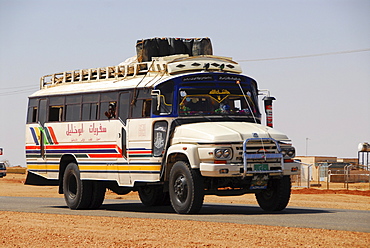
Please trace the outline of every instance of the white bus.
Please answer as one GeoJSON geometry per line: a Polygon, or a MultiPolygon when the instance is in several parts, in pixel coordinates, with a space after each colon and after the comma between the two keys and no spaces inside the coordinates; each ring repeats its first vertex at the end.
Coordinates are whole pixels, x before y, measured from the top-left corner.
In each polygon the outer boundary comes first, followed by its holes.
{"type": "MultiPolygon", "coordinates": [[[[156,38],[137,41],[137,56],[118,65],[100,68],[69,71],[43,76],[40,85],[40,89],[29,97],[26,131],[26,156],[28,171],[26,184],[37,185],[57,185],[70,209],[96,209],[102,205],[107,189],[119,194],[126,194],[137,190],[142,203],[147,206],[171,204],[176,213],[196,213],[201,209],[205,194],[225,196],[254,193],[261,208],[268,211],[282,211],[289,202],[291,186],[290,175],[300,174],[300,165],[294,162],[295,149],[286,135],[268,126],[262,125],[258,102],[259,91],[255,80],[242,74],[240,66],[230,58],[213,56],[209,38],[184,39],[174,38],[156,38]]],[[[271,104],[267,104],[268,122],[271,127],[271,104]]]]}

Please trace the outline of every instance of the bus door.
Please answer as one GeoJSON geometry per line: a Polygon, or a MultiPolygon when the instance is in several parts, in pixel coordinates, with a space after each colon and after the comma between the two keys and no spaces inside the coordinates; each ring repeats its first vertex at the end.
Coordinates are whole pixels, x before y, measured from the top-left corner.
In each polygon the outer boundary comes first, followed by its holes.
{"type": "Polygon", "coordinates": [[[131,184],[131,179],[129,166],[128,159],[128,155],[127,126],[127,120],[129,115],[130,103],[130,92],[123,92],[119,94],[118,117],[120,121],[120,126],[119,139],[117,144],[121,150],[122,159],[119,159],[118,166],[117,165],[119,176],[119,180],[121,185],[127,185],[131,184]]]}
{"type": "Polygon", "coordinates": [[[38,127],[34,129],[39,141],[39,147],[40,157],[38,166],[39,173],[46,174],[47,172],[46,154],[45,147],[47,144],[46,137],[44,129],[45,127],[45,123],[47,119],[47,115],[48,101],[47,99],[41,99],[39,102],[38,121],[39,127],[38,127]]]}

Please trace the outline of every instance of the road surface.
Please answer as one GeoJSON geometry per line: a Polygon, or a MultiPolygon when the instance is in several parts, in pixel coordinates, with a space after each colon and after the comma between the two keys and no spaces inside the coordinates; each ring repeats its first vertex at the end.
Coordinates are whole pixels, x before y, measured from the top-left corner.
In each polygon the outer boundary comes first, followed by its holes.
{"type": "Polygon", "coordinates": [[[370,233],[370,211],[333,209],[322,209],[302,207],[289,207],[280,212],[265,212],[256,205],[216,204],[204,204],[199,214],[189,215],[180,215],[175,213],[170,206],[162,207],[145,207],[140,201],[118,200],[114,200],[106,199],[100,209],[96,210],[70,210],[66,205],[63,198],[16,197],[8,197],[0,196],[0,211],[32,212],[39,213],[94,216],[124,217],[135,218],[186,220],[233,223],[259,225],[311,228],[327,229],[349,231],[366,232],[370,233]]]}

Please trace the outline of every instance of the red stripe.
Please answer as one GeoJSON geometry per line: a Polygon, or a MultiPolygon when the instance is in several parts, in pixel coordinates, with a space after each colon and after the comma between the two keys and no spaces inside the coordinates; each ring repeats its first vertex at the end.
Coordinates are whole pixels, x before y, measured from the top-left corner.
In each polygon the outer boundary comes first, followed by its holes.
{"type": "Polygon", "coordinates": [[[150,154],[153,152],[151,151],[128,151],[129,154],[150,154]]]}
{"type": "Polygon", "coordinates": [[[57,144],[55,145],[59,144],[56,138],[56,136],[52,128],[53,127],[48,127],[48,129],[53,140],[54,144],[57,144]]]}
{"type": "Polygon", "coordinates": [[[91,158],[120,158],[123,156],[120,154],[89,154],[87,155],[91,158]]]}
{"type": "Polygon", "coordinates": [[[56,146],[50,145],[52,146],[46,146],[46,149],[95,149],[112,148],[114,149],[118,146],[116,145],[60,145],[56,146]]]}
{"type": "Polygon", "coordinates": [[[26,150],[40,149],[40,146],[26,146],[26,150]]]}

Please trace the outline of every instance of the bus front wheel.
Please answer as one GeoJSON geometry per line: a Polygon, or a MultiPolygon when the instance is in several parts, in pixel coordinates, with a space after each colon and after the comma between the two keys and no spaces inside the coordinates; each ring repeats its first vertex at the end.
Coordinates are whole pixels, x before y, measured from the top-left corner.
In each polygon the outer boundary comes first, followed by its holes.
{"type": "Polygon", "coordinates": [[[171,204],[173,208],[176,212],[181,214],[196,213],[201,209],[204,199],[204,195],[203,180],[199,170],[191,169],[187,162],[181,161],[177,161],[173,166],[170,172],[169,185],[169,189],[171,204]]]}
{"type": "Polygon", "coordinates": [[[280,211],[286,208],[288,204],[290,198],[291,190],[291,183],[290,176],[284,176],[279,179],[270,179],[267,189],[255,194],[257,202],[262,209],[266,211],[280,211]]]}

